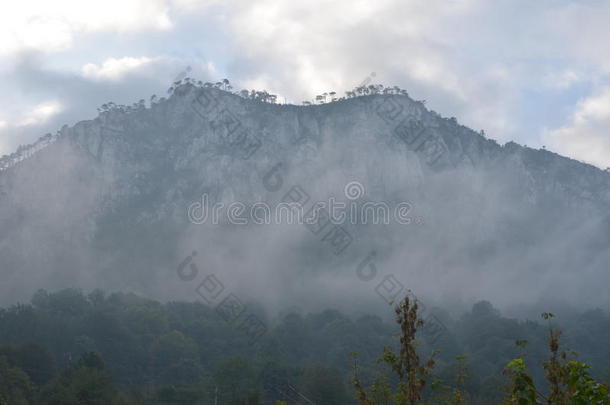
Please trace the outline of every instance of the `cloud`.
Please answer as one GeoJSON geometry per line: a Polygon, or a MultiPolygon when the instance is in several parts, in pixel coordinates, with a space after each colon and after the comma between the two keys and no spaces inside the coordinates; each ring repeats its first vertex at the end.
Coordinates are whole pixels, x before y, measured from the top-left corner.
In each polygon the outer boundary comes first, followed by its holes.
{"type": "MultiPolygon", "coordinates": [[[[164,77],[165,85],[187,66],[193,66],[193,76],[203,80],[229,78],[236,88],[264,88],[297,105],[326,91],[335,91],[340,95],[362,82],[372,71],[377,73],[374,81],[406,88],[412,97],[427,100],[427,106],[474,129],[484,129],[488,136],[503,142],[511,140],[537,147],[546,142],[544,128],[561,126],[579,98],[592,95],[610,83],[610,53],[601,38],[610,37],[610,26],[606,23],[610,5],[601,2],[577,4],[564,0],[552,3],[499,0],[493,3],[480,0],[426,1],[381,0],[376,2],[341,0],[329,1],[231,0],[122,0],[79,2],[64,0],[51,4],[28,0],[12,4],[0,17],[0,67],[11,65],[28,53],[37,53],[42,63],[68,75],[75,73],[85,82],[70,80],[70,99],[59,99],[69,109],[71,105],[86,103],[90,110],[99,105],[98,98],[88,100],[90,82],[106,85],[103,103],[133,93],[128,104],[158,91],[158,78],[164,77]],[[177,71],[166,75],[170,65],[177,71]],[[155,84],[146,90],[144,82],[155,84]]],[[[65,92],[54,86],[41,97],[36,97],[15,87],[0,97],[0,108],[20,97],[21,110],[29,110],[54,91],[65,92]]],[[[12,82],[11,74],[0,73],[4,82],[12,82]]]]}
{"type": "Polygon", "coordinates": [[[562,45],[562,52],[557,54],[557,56],[569,57],[594,67],[601,73],[610,75],[610,42],[603,39],[610,37],[610,27],[607,23],[610,19],[610,3],[606,2],[597,1],[593,2],[565,2],[562,6],[549,8],[547,14],[548,18],[546,22],[550,35],[553,39],[553,50],[562,45]]]}
{"type": "MultiPolygon", "coordinates": [[[[222,21],[228,21],[234,50],[234,60],[228,67],[228,77],[237,79],[247,87],[267,88],[298,104],[326,91],[334,90],[340,94],[358,84],[372,71],[378,72],[376,81],[406,88],[413,97],[426,99],[428,106],[446,116],[455,116],[462,123],[476,130],[484,129],[489,136],[502,142],[512,140],[537,147],[545,142],[545,128],[564,124],[566,112],[575,106],[579,97],[595,93],[610,82],[610,52],[599,52],[607,46],[601,39],[610,36],[609,16],[610,6],[602,3],[578,4],[568,1],[530,4],[523,1],[499,1],[492,4],[478,0],[448,2],[432,1],[426,2],[385,0],[374,3],[342,0],[334,1],[283,2],[276,0],[264,0],[259,2],[233,1],[213,10],[222,21]]],[[[563,148],[559,151],[575,158],[583,158],[576,148],[563,148]]],[[[610,157],[604,148],[598,154],[610,157]]]]}
{"type": "Polygon", "coordinates": [[[10,130],[15,131],[21,130],[25,127],[29,127],[31,126],[35,127],[43,124],[64,110],[64,106],[57,100],[51,100],[39,104],[35,106],[30,110],[22,113],[20,117],[11,122],[4,120],[0,120],[0,131],[8,132],[10,130]]]}
{"type": "Polygon", "coordinates": [[[190,66],[189,75],[206,81],[215,79],[215,64],[210,61],[189,58],[126,56],[102,59],[98,62],[88,61],[72,71],[49,66],[46,58],[28,55],[19,60],[12,69],[0,74],[6,86],[5,93],[0,94],[0,120],[7,122],[4,128],[0,128],[2,139],[0,143],[0,155],[12,153],[19,145],[31,143],[46,133],[54,133],[65,124],[70,126],[81,120],[93,119],[97,114],[96,108],[110,101],[120,104],[130,105],[141,99],[147,100],[153,93],[160,97],[165,95],[173,80],[182,75],[190,66]],[[13,94],[12,98],[8,99],[7,94],[13,94]]]}
{"type": "Polygon", "coordinates": [[[460,121],[505,140],[513,139],[519,131],[517,121],[510,119],[514,112],[513,104],[518,103],[519,87],[524,85],[523,72],[488,54],[495,53],[478,36],[496,37],[497,45],[506,47],[508,40],[497,33],[497,27],[485,22],[481,15],[483,7],[479,1],[441,2],[406,2],[389,0],[372,3],[341,0],[330,3],[324,1],[286,2],[267,0],[256,2],[234,2],[218,13],[230,22],[231,36],[240,52],[236,52],[234,61],[229,67],[230,77],[237,77],[247,86],[265,87],[284,96],[297,104],[325,91],[335,90],[341,95],[355,86],[373,71],[379,73],[375,81],[406,88],[415,98],[426,98],[430,107],[446,115],[459,117],[460,121]]]}
{"type": "Polygon", "coordinates": [[[50,118],[62,111],[63,107],[58,101],[50,101],[38,105],[32,110],[26,113],[22,119],[18,121],[17,126],[22,126],[37,125],[46,122],[50,118]]]}
{"type": "Polygon", "coordinates": [[[579,73],[569,69],[566,70],[549,72],[543,79],[543,82],[548,88],[553,89],[567,89],[575,84],[583,81],[584,77],[579,73]]]}
{"type": "Polygon", "coordinates": [[[58,100],[51,100],[38,104],[29,110],[24,112],[17,118],[14,121],[0,120],[0,156],[12,153],[18,144],[25,144],[29,143],[42,134],[40,130],[45,124],[51,121],[64,111],[64,107],[58,100]],[[34,136],[31,138],[22,136],[27,134],[31,131],[34,136]]]}
{"type": "Polygon", "coordinates": [[[156,59],[147,57],[124,57],[122,58],[110,58],[104,61],[101,66],[91,63],[84,65],[82,69],[82,75],[86,78],[96,80],[118,80],[127,74],[138,70],[144,66],[152,63],[156,59]]]}
{"type": "Polygon", "coordinates": [[[172,27],[165,2],[158,0],[137,0],[123,1],[119,0],[95,1],[60,0],[52,2],[33,0],[24,0],[4,4],[0,20],[0,54],[13,54],[28,50],[32,51],[53,52],[63,51],[72,47],[77,35],[96,32],[112,32],[127,33],[148,30],[166,30],[172,27]]]}
{"type": "Polygon", "coordinates": [[[576,109],[567,125],[554,130],[548,130],[544,137],[549,146],[561,153],[569,156],[573,156],[603,168],[610,167],[610,87],[606,87],[593,96],[579,102],[576,109]]]}

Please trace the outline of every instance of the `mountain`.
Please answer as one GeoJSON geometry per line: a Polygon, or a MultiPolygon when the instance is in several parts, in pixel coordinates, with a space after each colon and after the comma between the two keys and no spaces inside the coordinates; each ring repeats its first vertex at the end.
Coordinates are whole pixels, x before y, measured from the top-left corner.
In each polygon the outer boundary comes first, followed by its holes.
{"type": "Polygon", "coordinates": [[[280,105],[247,99],[216,88],[203,88],[189,83],[177,87],[169,98],[128,108],[106,107],[97,118],[64,127],[54,136],[48,135],[0,161],[0,268],[3,274],[0,295],[5,302],[28,298],[37,288],[74,286],[132,290],[162,298],[200,298],[195,291],[205,275],[214,274],[228,288],[246,299],[261,299],[271,306],[286,305],[377,305],[394,293],[387,283],[397,281],[402,292],[410,289],[434,302],[468,303],[476,299],[490,299],[499,304],[558,302],[570,304],[609,306],[607,291],[610,256],[610,173],[545,150],[535,150],[510,142],[503,145],[425,108],[425,104],[400,94],[366,95],[313,106],[280,105]],[[306,212],[317,203],[332,199],[369,216],[322,226],[319,210],[314,224],[255,224],[252,207],[266,202],[272,210],[282,201],[301,201],[306,212]],[[201,209],[206,204],[223,203],[218,224],[201,209]],[[246,226],[227,219],[227,206],[238,201],[238,215],[246,226]],[[389,224],[373,224],[372,216],[387,206],[389,224]],[[198,274],[196,279],[177,270],[182,263],[198,274]]]}

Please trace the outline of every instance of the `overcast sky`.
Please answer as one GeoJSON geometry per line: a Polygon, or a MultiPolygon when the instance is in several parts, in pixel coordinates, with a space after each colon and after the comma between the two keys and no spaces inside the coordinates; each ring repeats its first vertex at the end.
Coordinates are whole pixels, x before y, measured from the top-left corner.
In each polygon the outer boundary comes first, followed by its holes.
{"type": "Polygon", "coordinates": [[[0,155],[13,152],[16,147],[76,121],[96,117],[96,108],[107,101],[130,104],[153,94],[164,95],[172,80],[190,67],[190,76],[206,81],[228,78],[236,88],[266,89],[297,105],[323,92],[333,90],[342,94],[373,75],[373,81],[407,89],[413,98],[427,100],[427,106],[445,116],[454,116],[461,122],[503,143],[511,140],[537,148],[546,145],[547,149],[606,168],[610,163],[610,2],[603,0],[578,1],[558,0],[333,0],[240,0],[232,1],[194,0],[24,0],[0,2],[0,155]]]}

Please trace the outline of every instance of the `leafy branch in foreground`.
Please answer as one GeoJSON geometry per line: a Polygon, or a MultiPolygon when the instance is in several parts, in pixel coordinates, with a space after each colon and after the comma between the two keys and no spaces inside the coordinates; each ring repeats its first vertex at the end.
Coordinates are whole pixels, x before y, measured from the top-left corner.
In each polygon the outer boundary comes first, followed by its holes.
{"type": "Polygon", "coordinates": [[[398,354],[386,346],[379,362],[388,365],[399,381],[394,389],[391,385],[386,374],[380,373],[372,384],[371,393],[367,393],[358,375],[358,365],[354,363],[354,371],[353,384],[356,390],[358,400],[360,405],[387,405],[391,404],[402,405],[416,405],[420,403],[427,380],[435,364],[436,352],[423,364],[416,351],[417,346],[415,342],[417,330],[423,327],[424,321],[417,316],[418,306],[416,301],[411,302],[407,296],[395,309],[396,315],[396,321],[399,325],[401,330],[400,341],[400,350],[398,354]]]}
{"type": "MultiPolygon", "coordinates": [[[[432,356],[423,364],[417,353],[416,333],[425,324],[417,315],[418,305],[407,297],[396,308],[396,321],[400,326],[400,350],[398,354],[385,347],[379,362],[389,367],[393,374],[390,379],[387,372],[379,371],[367,392],[359,375],[359,368],[355,360],[353,382],[359,405],[422,405],[429,404],[464,405],[469,394],[462,389],[466,376],[465,356],[458,356],[457,375],[456,382],[459,388],[449,386],[436,379],[431,385],[432,392],[440,395],[430,397],[424,402],[424,390],[430,377],[438,351],[433,352],[432,356]]],[[[514,359],[507,364],[505,374],[509,377],[510,385],[508,397],[504,401],[504,405],[610,405],[610,387],[595,380],[589,372],[590,367],[585,363],[574,360],[576,354],[559,350],[560,331],[551,326],[550,321],[555,315],[543,312],[542,318],[549,321],[549,332],[548,345],[551,357],[543,363],[548,389],[544,394],[539,390],[522,357],[514,359]]],[[[522,348],[527,344],[527,340],[519,340],[515,343],[522,348]]]]}
{"type": "Polygon", "coordinates": [[[576,357],[575,353],[559,352],[559,341],[561,332],[552,327],[550,320],[555,316],[550,313],[543,313],[542,318],[549,321],[549,331],[548,346],[552,356],[543,364],[546,379],[549,384],[548,397],[539,392],[535,385],[532,377],[527,373],[528,369],[522,358],[513,359],[508,365],[506,370],[512,383],[510,395],[505,399],[505,405],[534,405],[538,404],[557,405],[610,405],[610,393],[608,385],[600,383],[594,380],[588,371],[590,367],[585,363],[569,359],[576,357]]]}

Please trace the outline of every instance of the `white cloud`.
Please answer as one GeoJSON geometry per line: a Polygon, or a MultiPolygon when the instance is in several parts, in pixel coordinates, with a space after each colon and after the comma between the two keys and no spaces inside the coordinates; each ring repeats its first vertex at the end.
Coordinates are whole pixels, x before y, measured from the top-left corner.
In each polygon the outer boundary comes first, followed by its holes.
{"type": "Polygon", "coordinates": [[[124,57],[122,58],[110,58],[104,61],[101,65],[102,66],[91,63],[84,65],[81,70],[82,76],[89,79],[98,80],[117,80],[130,73],[136,71],[158,59],[146,57],[124,57]]]}
{"type": "Polygon", "coordinates": [[[549,36],[553,39],[554,49],[561,45],[561,51],[558,55],[566,56],[589,64],[605,75],[610,73],[610,42],[606,39],[610,37],[610,2],[598,1],[594,2],[569,2],[562,7],[549,8],[547,24],[549,28],[549,36]]]}
{"type": "Polygon", "coordinates": [[[573,85],[577,83],[582,82],[585,78],[580,74],[570,69],[557,72],[551,72],[543,77],[543,84],[551,89],[568,89],[573,85]]]}
{"type": "MultiPolygon", "coordinates": [[[[518,0],[497,0],[492,3],[481,0],[379,0],[374,2],[362,0],[293,0],[127,0],[91,1],[61,0],[54,2],[24,0],[5,7],[0,17],[0,66],[19,66],[17,53],[26,50],[45,51],[35,56],[44,64],[62,73],[80,71],[80,77],[64,87],[70,94],[57,95],[58,84],[52,81],[40,84],[33,90],[37,99],[60,98],[68,111],[75,104],[92,99],[85,89],[90,84],[108,89],[107,99],[115,98],[114,90],[134,95],[134,85],[139,92],[134,100],[154,92],[133,80],[120,81],[127,76],[152,81],[176,77],[187,65],[193,68],[193,76],[227,77],[238,87],[263,88],[286,97],[289,102],[299,103],[325,91],[334,90],[341,94],[361,82],[373,71],[378,74],[373,81],[404,87],[414,98],[426,98],[428,106],[477,130],[484,129],[488,135],[501,141],[513,140],[531,145],[540,144],[545,121],[561,122],[557,118],[576,96],[568,94],[575,89],[592,88],[594,92],[609,81],[610,65],[610,42],[602,40],[610,35],[610,3],[578,3],[562,0],[553,3],[518,0]],[[106,82],[120,82],[121,90],[111,86],[106,82]],[[526,99],[534,93],[536,102],[526,99]]],[[[33,104],[26,93],[10,94],[0,104],[12,105],[19,98],[19,111],[33,104]]]]}
{"type": "Polygon", "coordinates": [[[14,111],[11,113],[16,115],[16,119],[12,120],[0,120],[0,156],[12,153],[18,144],[29,143],[32,139],[24,139],[23,134],[27,131],[35,131],[35,138],[42,136],[41,126],[64,111],[64,107],[58,100],[51,100],[36,105],[30,109],[24,112],[18,113],[14,111]]]}
{"type": "Polygon", "coordinates": [[[22,118],[17,121],[17,126],[23,126],[38,125],[45,122],[50,118],[59,113],[63,110],[62,104],[57,101],[47,101],[49,102],[42,103],[36,106],[30,111],[24,114],[22,118]]]}
{"type": "Polygon", "coordinates": [[[562,154],[580,159],[603,168],[610,167],[610,88],[606,87],[597,94],[578,103],[577,107],[571,118],[570,123],[564,127],[548,131],[544,135],[545,140],[551,148],[562,154]]]}
{"type": "Polygon", "coordinates": [[[191,11],[192,10],[204,8],[217,3],[219,3],[223,0],[171,0],[171,3],[175,8],[185,10],[191,11]]]}
{"type": "Polygon", "coordinates": [[[134,32],[146,30],[166,30],[172,27],[165,2],[161,0],[116,0],[94,1],[64,0],[51,1],[39,0],[23,0],[15,2],[8,2],[2,6],[0,17],[0,55],[29,50],[48,52],[55,52],[65,50],[71,47],[78,34],[103,31],[126,32],[134,32]]]}
{"type": "Polygon", "coordinates": [[[414,97],[427,99],[429,106],[446,115],[454,115],[463,122],[477,129],[483,128],[495,137],[508,140],[518,132],[514,120],[510,119],[522,80],[518,72],[485,55],[495,49],[486,49],[477,36],[492,34],[496,26],[488,26],[480,15],[482,7],[480,1],[409,1],[385,0],[373,2],[352,0],[293,2],[265,0],[256,2],[240,1],[232,2],[220,16],[229,20],[232,36],[239,46],[236,65],[249,67],[240,80],[247,87],[266,88],[276,93],[287,95],[293,102],[310,99],[324,91],[335,90],[342,94],[358,84],[372,71],[379,73],[375,81],[406,88],[414,97]]]}

